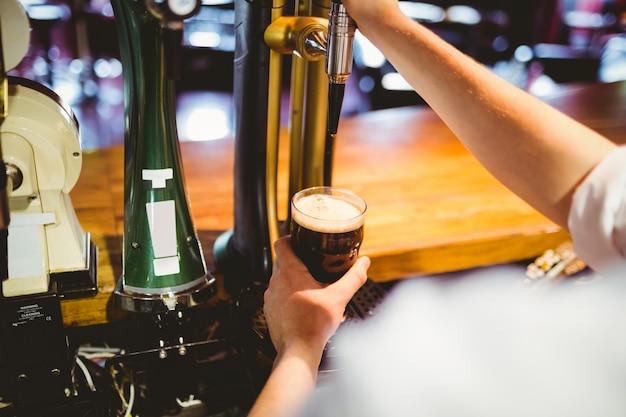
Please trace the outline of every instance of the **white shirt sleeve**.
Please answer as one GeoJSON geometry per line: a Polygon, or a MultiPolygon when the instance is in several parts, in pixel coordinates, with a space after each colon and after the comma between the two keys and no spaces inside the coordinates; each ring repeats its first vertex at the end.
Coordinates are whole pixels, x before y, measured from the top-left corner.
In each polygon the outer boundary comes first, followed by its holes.
{"type": "Polygon", "coordinates": [[[525,417],[584,416],[623,417],[626,413],[624,395],[626,334],[622,330],[626,324],[625,280],[596,280],[594,284],[561,286],[543,294],[525,292],[506,277],[496,274],[486,277],[481,270],[460,280],[442,281],[438,278],[420,278],[400,283],[389,296],[380,315],[355,326],[340,331],[337,342],[336,371],[320,383],[320,387],[298,417],[451,417],[525,417]]]}
{"type": "Polygon", "coordinates": [[[578,256],[597,272],[606,277],[613,276],[619,277],[625,275],[626,265],[626,147],[620,147],[600,162],[578,188],[574,195],[568,221],[568,225],[578,256]]]}

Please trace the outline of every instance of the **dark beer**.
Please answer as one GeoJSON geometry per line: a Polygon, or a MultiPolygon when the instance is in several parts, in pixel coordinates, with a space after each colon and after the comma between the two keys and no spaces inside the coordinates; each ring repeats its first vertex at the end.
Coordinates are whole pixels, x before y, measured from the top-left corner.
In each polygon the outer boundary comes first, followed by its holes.
{"type": "Polygon", "coordinates": [[[291,239],[294,251],[307,267],[314,278],[321,282],[328,283],[338,280],[356,261],[363,238],[365,203],[361,198],[346,190],[335,189],[327,187],[316,187],[311,189],[304,190],[294,196],[292,204],[291,239]]]}

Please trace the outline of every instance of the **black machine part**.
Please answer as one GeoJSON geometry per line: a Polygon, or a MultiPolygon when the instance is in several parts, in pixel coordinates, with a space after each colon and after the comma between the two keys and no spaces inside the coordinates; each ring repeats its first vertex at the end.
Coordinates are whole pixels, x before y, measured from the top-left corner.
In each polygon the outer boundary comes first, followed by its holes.
{"type": "Polygon", "coordinates": [[[0,343],[2,351],[0,369],[3,400],[19,405],[55,404],[66,401],[72,393],[71,362],[66,334],[64,330],[59,299],[56,289],[56,284],[52,282],[50,290],[45,293],[0,299],[1,321],[0,343]]]}

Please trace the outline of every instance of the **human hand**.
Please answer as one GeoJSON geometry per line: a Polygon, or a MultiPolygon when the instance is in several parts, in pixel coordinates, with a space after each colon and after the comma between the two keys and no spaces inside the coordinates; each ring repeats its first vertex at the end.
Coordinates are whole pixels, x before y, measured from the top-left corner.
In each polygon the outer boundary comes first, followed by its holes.
{"type": "Polygon", "coordinates": [[[362,256],[341,279],[331,284],[324,284],[315,280],[301,261],[294,253],[291,247],[289,236],[278,239],[275,244],[276,258],[268,287],[264,297],[264,312],[268,325],[271,339],[279,355],[292,346],[307,350],[312,354],[320,357],[325,345],[337,329],[343,318],[346,306],[358,289],[365,283],[370,262],[369,258],[362,256]]]}

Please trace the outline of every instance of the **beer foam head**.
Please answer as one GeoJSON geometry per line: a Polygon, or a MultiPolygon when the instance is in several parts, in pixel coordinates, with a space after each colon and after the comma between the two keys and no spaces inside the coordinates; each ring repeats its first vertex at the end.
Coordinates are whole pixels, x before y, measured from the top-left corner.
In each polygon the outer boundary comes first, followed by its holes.
{"type": "Polygon", "coordinates": [[[354,230],[363,225],[364,217],[365,205],[363,201],[360,208],[356,196],[346,197],[340,195],[324,194],[310,194],[298,198],[293,204],[292,216],[293,220],[302,226],[312,230],[323,232],[342,232],[354,230]]]}

